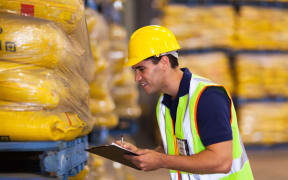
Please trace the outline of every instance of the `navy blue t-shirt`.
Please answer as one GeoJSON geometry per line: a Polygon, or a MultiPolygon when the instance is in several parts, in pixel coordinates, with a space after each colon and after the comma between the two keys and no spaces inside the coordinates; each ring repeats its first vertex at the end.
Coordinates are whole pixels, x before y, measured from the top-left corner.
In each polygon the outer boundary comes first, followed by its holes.
{"type": "MultiPolygon", "coordinates": [[[[209,87],[204,90],[199,99],[197,109],[197,124],[199,135],[204,146],[209,146],[209,145],[229,140],[232,140],[232,132],[230,123],[231,115],[230,107],[231,103],[226,93],[223,88],[217,87],[209,87]]],[[[172,119],[175,127],[177,109],[179,101],[179,97],[183,96],[189,93],[190,82],[192,75],[188,68],[180,68],[183,72],[183,76],[179,86],[177,97],[173,101],[170,95],[164,94],[163,104],[169,108],[172,119]]]]}

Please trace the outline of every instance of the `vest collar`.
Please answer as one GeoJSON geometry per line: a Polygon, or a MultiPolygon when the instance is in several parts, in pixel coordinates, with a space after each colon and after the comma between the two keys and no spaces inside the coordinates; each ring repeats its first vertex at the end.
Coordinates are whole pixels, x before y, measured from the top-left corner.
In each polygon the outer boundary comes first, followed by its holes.
{"type": "MultiPolygon", "coordinates": [[[[176,97],[175,100],[180,98],[180,97],[184,96],[189,93],[190,82],[191,80],[192,74],[188,68],[182,68],[179,70],[183,71],[183,76],[180,83],[178,92],[176,97]]],[[[162,102],[166,107],[170,108],[172,104],[172,97],[170,95],[166,94],[165,93],[162,102]]]]}

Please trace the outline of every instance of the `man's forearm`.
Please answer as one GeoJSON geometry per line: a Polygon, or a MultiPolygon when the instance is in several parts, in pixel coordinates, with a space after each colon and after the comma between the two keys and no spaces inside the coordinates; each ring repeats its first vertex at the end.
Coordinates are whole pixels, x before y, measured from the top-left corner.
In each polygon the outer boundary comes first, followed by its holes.
{"type": "Polygon", "coordinates": [[[164,150],[162,145],[160,145],[154,149],[156,151],[160,153],[164,153],[164,150]]]}
{"type": "Polygon", "coordinates": [[[207,149],[197,154],[189,156],[164,155],[162,158],[162,168],[164,168],[183,171],[198,174],[205,174],[222,173],[226,173],[230,171],[232,163],[232,152],[228,151],[224,149],[225,145],[221,144],[221,146],[216,148],[216,149],[221,147],[222,151],[215,151],[215,146],[211,149],[207,149]]]}

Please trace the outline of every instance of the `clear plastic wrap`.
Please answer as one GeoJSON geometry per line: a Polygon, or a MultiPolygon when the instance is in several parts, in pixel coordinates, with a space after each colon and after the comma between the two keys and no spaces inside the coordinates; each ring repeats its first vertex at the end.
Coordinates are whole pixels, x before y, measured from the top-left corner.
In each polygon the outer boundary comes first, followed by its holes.
{"type": "Polygon", "coordinates": [[[108,39],[109,39],[109,34],[106,32],[109,32],[109,28],[107,23],[103,16],[98,13],[95,11],[89,8],[86,8],[85,11],[86,18],[88,30],[90,40],[94,40],[98,41],[102,43],[108,39]]]}
{"type": "Polygon", "coordinates": [[[72,32],[76,27],[77,29],[78,24],[82,19],[84,15],[84,5],[82,0],[5,0],[0,2],[0,11],[2,12],[11,13],[24,16],[33,16],[39,18],[44,19],[55,22],[63,28],[67,32],[72,32]]]}
{"type": "Polygon", "coordinates": [[[50,68],[71,69],[73,72],[80,65],[80,61],[81,49],[80,50],[74,47],[71,41],[67,35],[59,28],[53,23],[45,20],[38,19],[31,17],[25,17],[17,16],[12,14],[8,14],[0,13],[0,26],[2,31],[0,34],[1,41],[5,44],[5,48],[0,51],[0,59],[2,60],[21,63],[26,64],[32,64],[50,68]]]}
{"type": "Polygon", "coordinates": [[[11,71],[5,71],[0,74],[0,99],[2,102],[0,108],[5,108],[15,110],[27,110],[27,107],[29,110],[36,109],[42,109],[44,108],[53,109],[58,106],[61,97],[67,97],[67,90],[63,88],[65,86],[60,82],[55,80],[52,76],[51,71],[47,70],[46,72],[24,72],[20,70],[19,72],[11,71]],[[2,101],[8,101],[10,103],[6,105],[2,101]],[[14,103],[13,107],[11,103],[12,103],[14,103]]]}
{"type": "Polygon", "coordinates": [[[22,64],[0,61],[0,109],[15,111],[43,110],[47,109],[59,112],[64,111],[71,111],[82,115],[82,117],[88,117],[89,112],[87,99],[89,94],[89,88],[87,82],[78,75],[74,73],[70,74],[64,74],[59,71],[29,64],[22,64]]]}
{"type": "Polygon", "coordinates": [[[88,82],[92,80],[95,66],[90,48],[86,23],[84,16],[84,5],[82,0],[62,0],[58,1],[52,0],[9,0],[4,2],[0,2],[0,36],[1,43],[0,56],[0,100],[1,122],[5,123],[6,128],[0,128],[0,134],[11,136],[11,141],[18,140],[28,141],[39,140],[71,140],[77,137],[88,134],[91,129],[91,113],[89,109],[89,89],[88,82]],[[21,138],[25,131],[29,133],[21,138]],[[37,135],[43,131],[44,135],[37,135]],[[20,121],[23,115],[23,122],[20,121]],[[8,128],[10,122],[10,131],[8,128]],[[18,135],[16,131],[20,131],[18,135]]]}
{"type": "MultiPolygon", "coordinates": [[[[79,59],[80,65],[76,66],[81,69],[80,72],[83,77],[88,81],[92,80],[94,73],[94,63],[89,43],[87,28],[84,11],[84,5],[83,0],[62,0],[58,1],[54,0],[9,0],[5,1],[0,1],[0,12],[19,15],[26,19],[28,15],[34,17],[37,19],[47,20],[48,21],[54,23],[62,29],[69,37],[73,45],[74,49],[71,49],[74,55],[75,53],[80,57],[76,57],[79,59]]],[[[51,42],[49,47],[53,45],[56,42],[51,42]]],[[[19,22],[23,21],[18,19],[18,23],[19,22]]],[[[33,36],[34,38],[38,36],[33,36]]]]}
{"type": "Polygon", "coordinates": [[[94,11],[90,9],[86,9],[85,12],[89,35],[91,48],[95,63],[95,67],[96,71],[93,79],[90,84],[90,97],[91,95],[90,104],[90,109],[92,113],[93,117],[93,126],[100,127],[105,127],[110,128],[116,126],[118,123],[118,116],[114,113],[115,107],[114,101],[111,96],[110,89],[111,88],[110,83],[111,78],[110,69],[111,69],[109,61],[107,61],[108,57],[109,48],[110,48],[108,29],[108,25],[105,20],[101,15],[94,11]]]}
{"type": "Polygon", "coordinates": [[[93,56],[95,63],[95,73],[97,74],[102,72],[106,70],[109,66],[109,64],[107,60],[107,56],[109,48],[110,48],[109,35],[107,32],[109,32],[108,24],[106,22],[103,16],[91,9],[87,8],[85,11],[86,18],[91,48],[93,56]]]}
{"type": "Polygon", "coordinates": [[[74,46],[82,52],[80,58],[81,75],[83,76],[86,81],[90,82],[93,80],[95,72],[95,65],[89,41],[89,37],[87,27],[86,20],[87,19],[83,18],[82,19],[75,30],[69,34],[69,37],[72,41],[74,46]]]}

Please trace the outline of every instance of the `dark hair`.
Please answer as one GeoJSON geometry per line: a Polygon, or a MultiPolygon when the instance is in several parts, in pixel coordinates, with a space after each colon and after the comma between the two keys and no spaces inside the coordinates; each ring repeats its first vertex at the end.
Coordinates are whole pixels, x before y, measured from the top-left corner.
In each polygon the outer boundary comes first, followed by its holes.
{"type": "Polygon", "coordinates": [[[158,56],[160,57],[152,56],[144,60],[151,60],[153,64],[158,64],[161,59],[163,56],[167,56],[171,65],[171,68],[175,68],[179,66],[178,59],[174,56],[170,54],[166,54],[168,55],[158,56]]]}

